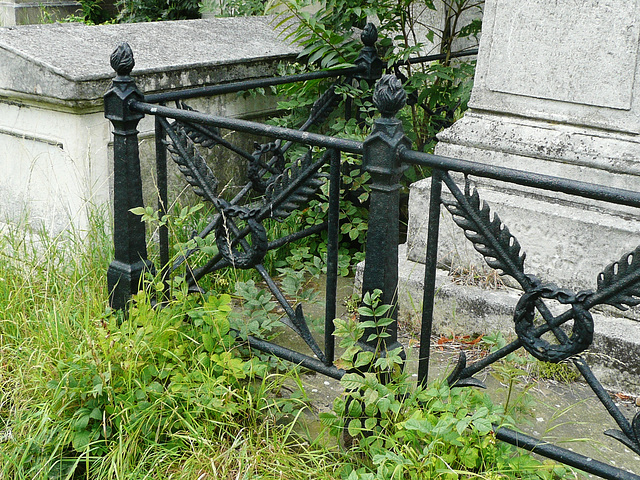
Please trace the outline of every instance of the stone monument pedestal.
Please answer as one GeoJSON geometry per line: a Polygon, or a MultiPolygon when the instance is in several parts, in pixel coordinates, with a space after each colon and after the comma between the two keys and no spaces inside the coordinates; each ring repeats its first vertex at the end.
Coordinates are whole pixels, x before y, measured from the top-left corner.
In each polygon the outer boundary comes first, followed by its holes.
{"type": "MultiPolygon", "coordinates": [[[[640,4],[623,0],[591,0],[580,4],[539,0],[520,2],[509,0],[486,0],[483,27],[474,86],[469,110],[462,119],[441,134],[436,154],[635,191],[640,190],[640,76],[639,72],[640,4]]],[[[500,217],[527,253],[525,269],[544,281],[575,290],[595,289],[597,276],[603,268],[640,245],[640,217],[636,209],[472,177],[480,195],[500,217]]],[[[439,244],[439,260],[450,268],[475,272],[480,277],[489,272],[484,261],[444,209],[439,244]]],[[[429,184],[429,179],[413,184],[411,191],[406,269],[424,262],[429,184]]],[[[611,320],[623,313],[604,312],[611,320]]],[[[639,319],[638,312],[624,313],[630,318],[639,319]]]]}
{"type": "MultiPolygon", "coordinates": [[[[475,82],[469,110],[460,121],[441,134],[436,154],[631,190],[640,189],[640,76],[637,72],[640,35],[640,6],[623,0],[593,0],[583,8],[542,0],[515,2],[507,0],[487,0],[475,82]]],[[[640,223],[635,209],[550,192],[474,178],[481,196],[502,219],[527,252],[528,271],[563,287],[578,289],[594,288],[596,277],[602,268],[640,244],[640,223]]],[[[407,258],[422,262],[426,229],[425,204],[429,180],[413,185],[407,258]]],[[[484,266],[484,262],[453,223],[444,225],[440,251],[444,264],[484,266]]]]}

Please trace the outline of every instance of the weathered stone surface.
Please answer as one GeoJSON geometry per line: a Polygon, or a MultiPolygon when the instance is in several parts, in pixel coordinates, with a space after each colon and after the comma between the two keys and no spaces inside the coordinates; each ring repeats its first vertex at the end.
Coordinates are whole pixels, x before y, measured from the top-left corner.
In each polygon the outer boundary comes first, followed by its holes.
{"type": "MultiPolygon", "coordinates": [[[[639,48],[640,2],[620,0],[591,0],[568,2],[486,0],[482,35],[470,112],[442,134],[436,152],[441,155],[633,191],[640,190],[640,143],[639,48]]],[[[517,239],[526,253],[525,272],[571,290],[595,289],[597,275],[607,266],[635,249],[640,242],[639,209],[470,176],[481,196],[517,239]]],[[[436,305],[437,326],[448,325],[447,318],[455,318],[454,328],[484,332],[512,324],[513,307],[496,300],[494,292],[471,286],[457,286],[441,274],[436,294],[443,307],[436,305]],[[498,310],[503,321],[485,320],[498,310]]],[[[596,336],[592,349],[605,355],[593,360],[621,378],[621,371],[638,388],[638,363],[632,360],[640,345],[639,309],[623,313],[612,308],[598,308],[595,317],[596,336]]],[[[430,180],[414,183],[411,191],[407,256],[400,259],[408,265],[401,272],[401,288],[413,292],[415,281],[409,281],[424,261],[430,180]]],[[[443,207],[439,243],[440,264],[481,274],[487,265],[443,207]]],[[[609,376],[605,383],[615,384],[615,377],[609,376]]],[[[399,299],[408,297],[401,289],[399,299]]],[[[405,312],[412,310],[405,302],[405,312]]]]}
{"type": "MultiPolygon", "coordinates": [[[[54,234],[70,227],[85,228],[90,210],[108,206],[111,194],[112,141],[109,122],[104,118],[102,98],[115,74],[111,69],[109,56],[119,43],[127,40],[133,48],[136,64],[132,74],[143,93],[159,92],[181,87],[199,86],[274,75],[279,61],[294,58],[297,51],[278,38],[265,17],[96,26],[73,24],[54,24],[0,28],[0,166],[4,173],[0,181],[0,202],[3,222],[25,220],[36,229],[45,228],[54,234]]],[[[231,94],[208,99],[193,99],[186,102],[200,111],[233,117],[262,118],[276,110],[276,99],[272,96],[252,98],[231,94]]],[[[151,202],[156,189],[153,171],[155,146],[153,117],[147,116],[138,124],[145,199],[151,202]]],[[[221,185],[237,185],[240,165],[228,163],[231,158],[215,154],[216,164],[211,167],[220,175],[221,185]]],[[[184,189],[184,181],[174,167],[169,175],[176,193],[184,189]]]]}
{"type": "MultiPolygon", "coordinates": [[[[501,332],[508,338],[515,338],[513,312],[521,294],[518,290],[506,286],[498,289],[483,288],[457,281],[444,270],[438,270],[436,279],[433,334],[448,336],[457,335],[490,334],[501,332]]],[[[640,393],[640,366],[632,360],[640,355],[640,337],[637,333],[638,322],[598,310],[593,313],[595,328],[593,344],[584,356],[595,374],[605,387],[615,391],[640,393]]],[[[405,245],[399,247],[398,318],[403,331],[420,331],[424,284],[424,264],[408,260],[405,245]]],[[[361,287],[361,279],[364,263],[358,265],[355,286],[357,292],[361,287]]],[[[565,310],[566,306],[550,304],[551,311],[556,315],[565,310]]]]}
{"type": "Polygon", "coordinates": [[[634,78],[629,72],[635,71],[640,27],[635,20],[637,10],[636,2],[613,0],[591,0],[570,4],[545,0],[534,0],[515,4],[509,0],[498,0],[495,12],[492,43],[486,85],[492,91],[580,104],[628,110],[631,106],[634,78]]]}
{"type": "MultiPolygon", "coordinates": [[[[458,122],[439,136],[438,154],[493,165],[635,191],[640,183],[640,137],[636,128],[638,120],[636,100],[632,99],[628,110],[621,109],[622,97],[612,98],[621,93],[623,83],[633,90],[637,59],[638,39],[635,19],[640,17],[636,4],[617,0],[589,1],[585,8],[554,2],[508,2],[489,0],[485,7],[485,20],[471,110],[458,122]],[[585,49],[610,42],[617,46],[616,54],[600,61],[600,70],[594,64],[586,70],[582,65],[585,49]],[[588,29],[602,21],[611,32],[606,37],[600,28],[588,29]],[[585,37],[599,32],[603,35],[593,37],[586,48],[585,37]],[[560,70],[558,51],[566,58],[560,70]],[[605,119],[608,129],[603,129],[599,119],[605,119]],[[557,38],[564,38],[562,47],[557,46],[557,38]],[[575,22],[565,21],[575,14],[575,22]]],[[[575,289],[594,288],[596,275],[607,265],[639,244],[640,225],[637,221],[637,209],[473,177],[479,188],[480,196],[490,204],[527,252],[526,268],[544,280],[575,289]]],[[[423,261],[428,181],[413,186],[408,242],[410,260],[423,261]]],[[[481,266],[485,264],[453,222],[445,220],[440,250],[442,261],[449,264],[481,266]]]]}
{"type": "Polygon", "coordinates": [[[133,74],[142,92],[150,93],[183,87],[209,85],[241,79],[268,75],[273,72],[275,60],[290,58],[297,54],[297,50],[280,39],[270,25],[271,17],[243,17],[167,22],[89,26],[82,24],[59,24],[33,25],[0,29],[0,95],[37,96],[55,102],[89,103],[98,104],[114,74],[108,59],[117,45],[125,41],[129,43],[135,55],[136,64],[133,74]]]}
{"type": "Polygon", "coordinates": [[[640,132],[640,97],[633,94],[639,90],[638,59],[640,4],[634,1],[620,0],[589,0],[578,2],[550,2],[543,0],[516,2],[505,0],[487,0],[483,20],[483,31],[473,94],[470,106],[475,109],[517,115],[636,134],[640,132]]]}
{"type": "MultiPolygon", "coordinates": [[[[573,289],[594,288],[597,274],[607,265],[634,249],[640,242],[640,224],[637,220],[637,209],[546,191],[472,177],[478,181],[480,195],[502,219],[527,253],[526,267],[530,272],[573,289]]],[[[635,136],[577,127],[483,113],[471,112],[441,135],[437,153],[456,158],[471,159],[481,163],[507,167],[618,188],[638,190],[640,169],[640,144],[635,136]]],[[[428,197],[430,181],[424,180],[413,185],[411,190],[408,240],[410,260],[423,261],[426,238],[428,197]]],[[[452,221],[449,214],[444,213],[440,244],[441,261],[448,264],[484,266],[484,261],[452,221]]]]}

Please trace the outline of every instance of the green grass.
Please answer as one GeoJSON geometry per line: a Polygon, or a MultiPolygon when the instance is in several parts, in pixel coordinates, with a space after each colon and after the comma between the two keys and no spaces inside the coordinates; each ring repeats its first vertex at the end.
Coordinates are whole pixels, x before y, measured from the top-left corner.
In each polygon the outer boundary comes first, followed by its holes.
{"type": "MultiPolygon", "coordinates": [[[[153,291],[136,294],[126,317],[108,308],[105,276],[112,252],[104,221],[96,214],[88,232],[69,233],[53,238],[43,232],[33,236],[16,227],[0,234],[0,480],[80,479],[103,480],[182,479],[361,479],[423,478],[419,472],[430,471],[433,478],[507,478],[556,479],[568,473],[560,467],[544,465],[506,446],[494,447],[489,426],[488,399],[473,393],[478,411],[470,411],[469,394],[436,387],[420,392],[402,376],[398,385],[388,387],[375,382],[361,392],[379,398],[380,410],[365,420],[368,428],[383,428],[374,442],[366,435],[349,449],[341,448],[335,438],[328,442],[326,429],[316,438],[300,433],[311,410],[296,369],[273,368],[274,360],[249,351],[239,332],[253,332],[261,322],[269,324],[273,319],[259,312],[268,304],[253,283],[243,283],[241,303],[254,309],[238,313],[230,296],[219,291],[202,295],[187,294],[186,285],[178,279],[172,285],[173,299],[163,308],[153,308],[153,291]],[[476,457],[495,460],[470,462],[465,452],[476,452],[476,457]],[[464,412],[475,415],[468,423],[464,412]],[[386,420],[388,427],[374,426],[386,420]],[[426,445],[435,445],[433,455],[426,445]]],[[[345,409],[345,397],[338,398],[328,426],[339,438],[345,409]]]]}
{"type": "Polygon", "coordinates": [[[17,228],[5,231],[0,240],[0,439],[0,479],[55,479],[70,478],[113,479],[298,478],[334,469],[328,451],[310,447],[283,419],[296,417],[306,405],[302,400],[282,398],[281,387],[287,376],[269,372],[266,362],[246,355],[246,347],[230,333],[229,297],[187,295],[182,284],[173,286],[178,298],[164,309],[153,309],[148,295],[138,294],[127,319],[108,308],[105,275],[112,249],[103,223],[96,216],[90,231],[84,234],[66,234],[53,239],[45,234],[31,235],[17,228]]]}

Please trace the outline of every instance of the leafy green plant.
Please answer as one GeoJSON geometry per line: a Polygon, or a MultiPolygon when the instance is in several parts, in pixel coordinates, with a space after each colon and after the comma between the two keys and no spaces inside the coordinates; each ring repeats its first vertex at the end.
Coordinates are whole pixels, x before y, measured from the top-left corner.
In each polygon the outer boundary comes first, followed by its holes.
{"type": "MultiPolygon", "coordinates": [[[[328,452],[310,448],[292,429],[306,404],[304,395],[289,393],[299,383],[294,370],[284,374],[275,373],[273,357],[267,361],[249,353],[241,331],[247,318],[230,314],[235,304],[230,294],[190,294],[182,277],[171,281],[172,298],[160,309],[154,300],[161,278],[148,277],[147,287],[134,297],[127,317],[106,307],[107,297],[105,275],[113,249],[103,216],[95,215],[92,231],[55,237],[6,227],[0,239],[0,479],[33,480],[151,478],[200,478],[205,472],[213,479],[219,474],[232,478],[239,471],[268,472],[271,467],[322,471],[332,458],[328,452]]],[[[244,296],[256,299],[254,307],[269,311],[270,303],[247,286],[244,296]]],[[[255,326],[249,316],[251,332],[267,326],[264,319],[255,326]]]]}
{"type": "Polygon", "coordinates": [[[386,335],[384,328],[390,321],[385,315],[391,306],[380,304],[378,291],[366,295],[358,312],[371,320],[359,323],[355,320],[335,320],[336,328],[335,335],[340,338],[344,353],[341,358],[341,366],[350,370],[341,381],[345,389],[345,395],[336,399],[332,412],[321,414],[320,418],[331,434],[338,437],[344,435],[346,443],[361,461],[343,467],[343,478],[352,479],[442,478],[453,479],[481,476],[491,478],[554,479],[569,476],[571,472],[567,468],[548,462],[541,462],[519,452],[509,445],[495,441],[494,427],[510,422],[510,418],[485,395],[469,388],[451,388],[444,382],[435,382],[426,387],[416,386],[402,370],[402,361],[397,350],[386,352],[381,348],[363,349],[360,342],[365,329],[378,329],[365,340],[381,346],[386,335]]]}
{"type": "MultiPolygon", "coordinates": [[[[310,3],[306,0],[280,0],[273,3],[280,10],[276,27],[281,29],[283,37],[302,47],[300,57],[310,70],[353,66],[363,46],[356,34],[370,18],[377,20],[379,36],[378,51],[390,70],[402,79],[409,96],[408,106],[399,113],[408,136],[418,150],[433,151],[439,132],[453,123],[466,110],[471,91],[475,63],[451,59],[454,46],[459,39],[477,35],[481,23],[468,14],[481,10],[483,0],[452,0],[443,2],[436,16],[441,14],[445,20],[443,29],[424,22],[425,12],[436,12],[436,4],[430,0],[375,1],[351,0],[328,0],[313,14],[304,9],[310,3]],[[429,53],[428,45],[435,45],[438,52],[445,55],[441,61],[406,66],[408,57],[429,53]]],[[[361,160],[345,155],[343,159],[341,203],[341,243],[352,267],[362,260],[368,226],[368,175],[360,170],[361,160]]],[[[363,79],[334,87],[342,101],[323,126],[318,127],[320,132],[345,138],[364,139],[370,131],[376,110],[371,101],[372,85],[363,79]]],[[[284,100],[278,105],[289,114],[276,120],[277,125],[299,125],[306,117],[312,104],[330,85],[329,81],[318,80],[278,87],[278,92],[284,100]]],[[[313,222],[326,217],[326,205],[315,204],[301,212],[303,220],[313,222]]],[[[410,183],[430,175],[428,170],[412,166],[404,174],[405,187],[403,201],[407,202],[406,187],[410,183]]],[[[308,239],[304,244],[313,256],[323,258],[323,244],[308,239]]],[[[290,66],[286,73],[300,70],[290,66]]]]}
{"type": "Polygon", "coordinates": [[[240,299],[240,308],[235,310],[232,314],[233,326],[238,332],[241,338],[246,339],[250,335],[258,335],[262,337],[267,337],[272,334],[275,327],[279,325],[278,317],[274,312],[276,305],[272,299],[272,295],[264,289],[258,288],[253,280],[248,280],[247,282],[236,282],[236,294],[240,299]]]}
{"type": "Polygon", "coordinates": [[[262,15],[264,12],[264,2],[260,0],[201,0],[199,4],[199,10],[201,14],[206,13],[211,13],[221,17],[231,17],[257,15],[262,15]]]}
{"type": "Polygon", "coordinates": [[[116,5],[119,12],[117,18],[118,22],[123,23],[148,22],[149,21],[168,20],[191,19],[199,18],[199,8],[197,0],[169,0],[165,1],[159,0],[117,0],[116,5]]]}
{"type": "MultiPolygon", "coordinates": [[[[310,64],[325,68],[353,65],[362,45],[354,35],[354,28],[363,28],[368,18],[376,18],[380,37],[378,44],[380,53],[391,69],[402,79],[409,96],[408,108],[399,115],[406,121],[406,131],[418,150],[429,151],[434,147],[437,133],[453,123],[466,108],[470,95],[474,70],[473,62],[453,61],[451,55],[459,39],[478,35],[481,26],[480,21],[468,14],[480,11],[484,2],[480,0],[446,0],[437,13],[444,17],[444,27],[425,23],[425,12],[438,10],[432,0],[405,0],[398,2],[379,0],[373,2],[358,0],[330,0],[313,15],[304,10],[305,0],[282,0],[276,4],[285,11],[279,13],[279,25],[286,38],[304,47],[300,55],[310,64]],[[445,57],[440,61],[427,64],[406,65],[407,58],[425,54],[430,45],[435,45],[445,57]]],[[[360,116],[365,119],[373,109],[366,99],[370,94],[371,85],[360,83],[350,96],[360,102],[360,116]]],[[[310,102],[290,95],[295,88],[308,98],[312,91],[308,86],[302,87],[288,87],[288,107],[310,102]]]]}

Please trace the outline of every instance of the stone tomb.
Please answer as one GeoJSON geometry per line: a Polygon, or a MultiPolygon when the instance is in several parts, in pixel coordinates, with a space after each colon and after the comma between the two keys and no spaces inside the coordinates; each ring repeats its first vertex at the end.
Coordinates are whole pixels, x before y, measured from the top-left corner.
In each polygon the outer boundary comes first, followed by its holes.
{"type": "MultiPolygon", "coordinates": [[[[53,24],[0,28],[0,191],[0,222],[25,221],[34,228],[44,228],[54,234],[71,227],[85,229],[91,210],[109,205],[111,192],[112,137],[109,122],[104,118],[102,98],[115,74],[110,67],[110,55],[120,42],[127,41],[133,49],[136,65],[132,74],[144,94],[274,75],[279,61],[294,59],[298,51],[279,39],[272,28],[268,17],[246,17],[135,24],[88,26],[81,24],[53,24]]],[[[187,101],[190,106],[210,113],[244,118],[263,117],[276,110],[275,97],[246,98],[231,93],[225,96],[187,101]]],[[[148,116],[139,123],[143,177],[147,191],[153,191],[154,160],[153,119],[148,116]]],[[[222,169],[232,173],[239,168],[223,165],[222,169]]]]}
{"type": "MultiPolygon", "coordinates": [[[[486,0],[482,36],[470,109],[461,120],[440,135],[437,154],[636,191],[640,189],[640,80],[639,69],[640,21],[640,2],[623,0],[585,0],[577,2],[486,0]]],[[[596,289],[596,277],[603,268],[640,245],[640,217],[636,209],[472,177],[483,200],[487,201],[527,252],[526,272],[571,290],[596,289]]],[[[449,303],[437,321],[437,325],[478,331],[512,326],[512,311],[519,292],[496,291],[494,306],[474,301],[490,292],[456,286],[443,276],[438,294],[449,303]]],[[[409,234],[401,291],[404,282],[419,283],[424,259],[430,179],[416,183],[411,188],[409,234]]],[[[620,317],[618,310],[596,317],[596,342],[609,353],[619,352],[627,360],[640,341],[640,324],[620,317]]],[[[441,263],[465,269],[487,269],[483,260],[443,208],[439,253],[441,263]]],[[[414,291],[409,302],[405,294],[405,313],[422,300],[414,291]]],[[[636,365],[631,370],[640,374],[640,366],[636,365]]],[[[627,314],[637,319],[638,311],[627,314]]]]}
{"type": "Polygon", "coordinates": [[[40,1],[18,0],[0,0],[0,27],[29,24],[50,22],[61,19],[81,11],[81,5],[78,1],[72,0],[48,0],[40,1]]]}

